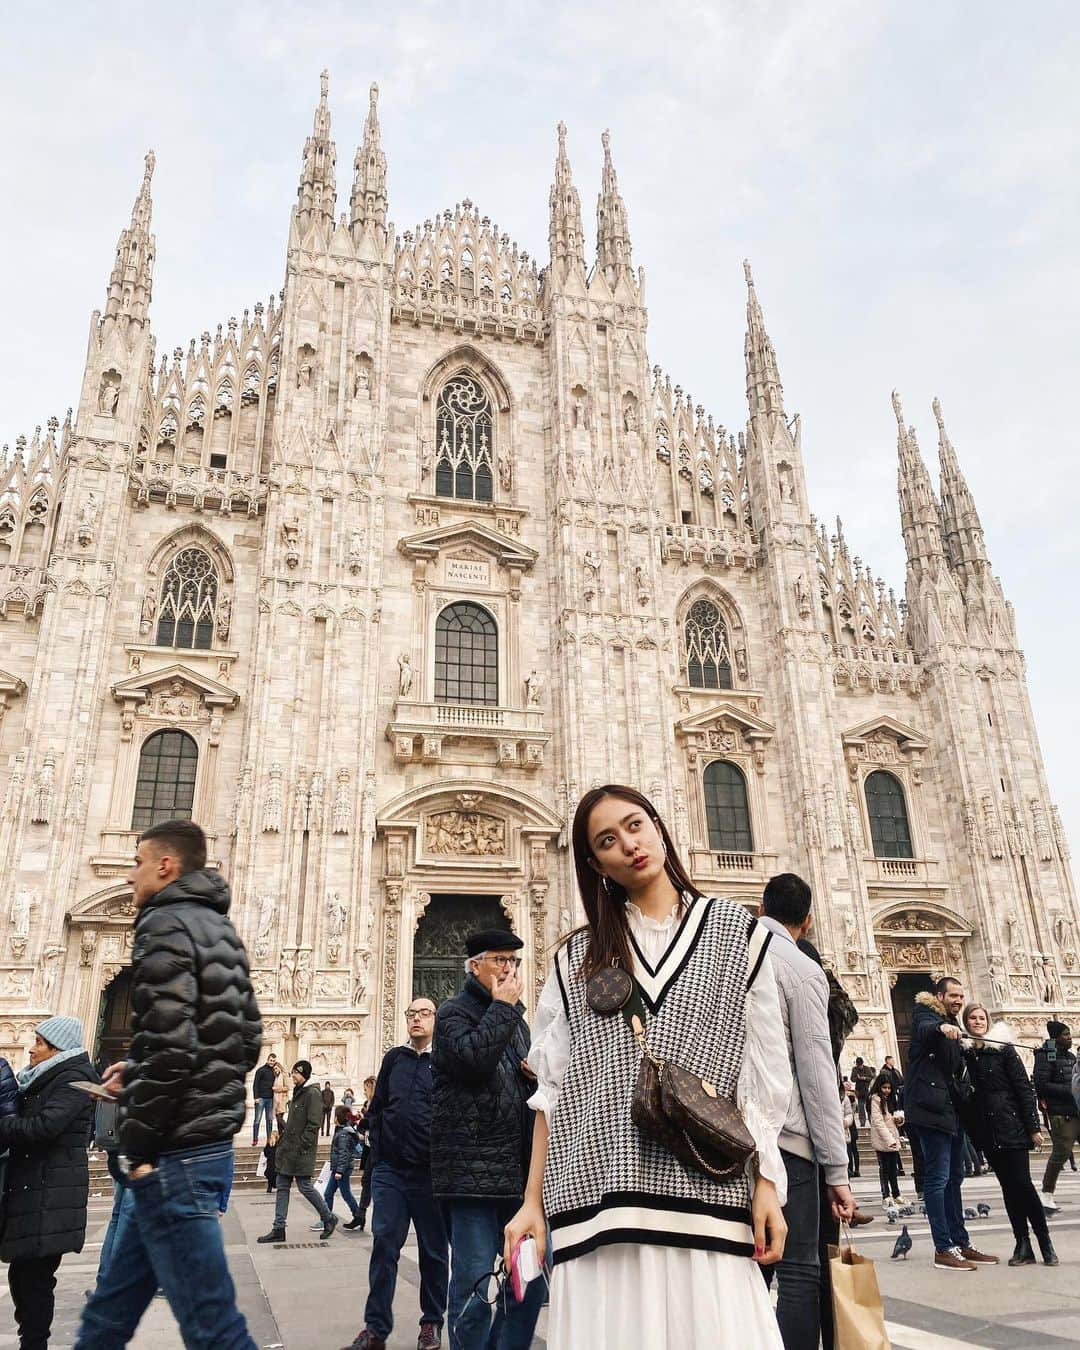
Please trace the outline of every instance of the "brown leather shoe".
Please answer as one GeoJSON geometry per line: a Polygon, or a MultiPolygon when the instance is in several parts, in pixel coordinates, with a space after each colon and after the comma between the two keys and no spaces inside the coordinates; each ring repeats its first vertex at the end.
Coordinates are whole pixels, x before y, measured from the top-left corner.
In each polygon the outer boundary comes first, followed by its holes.
{"type": "Polygon", "coordinates": [[[874,1221],[875,1216],[865,1213],[856,1208],[855,1212],[849,1222],[851,1227],[859,1227],[867,1225],[874,1221]]]}
{"type": "Polygon", "coordinates": [[[936,1251],[932,1265],[937,1269],[963,1271],[975,1271],[978,1267],[972,1262],[961,1257],[961,1248],[952,1248],[945,1251],[936,1251]]]}
{"type": "Polygon", "coordinates": [[[964,1259],[975,1264],[999,1264],[999,1257],[983,1253],[972,1247],[961,1247],[958,1249],[964,1259]]]}
{"type": "Polygon", "coordinates": [[[386,1350],[386,1340],[375,1335],[369,1328],[365,1327],[348,1347],[344,1347],[344,1350],[386,1350]]]}
{"type": "Polygon", "coordinates": [[[441,1338],[439,1329],[434,1323],[426,1322],[421,1324],[417,1344],[417,1350],[441,1350],[441,1338]]]}

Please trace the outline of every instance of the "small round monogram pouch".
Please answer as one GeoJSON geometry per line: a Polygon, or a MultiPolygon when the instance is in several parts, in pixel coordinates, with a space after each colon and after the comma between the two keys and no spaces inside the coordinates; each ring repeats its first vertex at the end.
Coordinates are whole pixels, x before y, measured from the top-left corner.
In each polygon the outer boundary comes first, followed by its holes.
{"type": "Polygon", "coordinates": [[[610,966],[596,972],[589,979],[586,986],[586,1000],[590,1008],[599,1015],[609,1016],[623,1009],[630,998],[634,987],[632,978],[628,972],[617,966],[610,966]]]}

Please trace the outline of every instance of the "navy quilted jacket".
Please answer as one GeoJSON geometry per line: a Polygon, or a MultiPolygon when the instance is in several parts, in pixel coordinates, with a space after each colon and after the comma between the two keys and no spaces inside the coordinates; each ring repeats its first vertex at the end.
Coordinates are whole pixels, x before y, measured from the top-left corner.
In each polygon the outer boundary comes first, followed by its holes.
{"type": "Polygon", "coordinates": [[[19,1091],[16,1077],[8,1061],[0,1056],[0,1118],[16,1115],[18,1111],[19,1091]]]}
{"type": "Polygon", "coordinates": [[[213,870],[187,872],[145,903],[137,916],[133,955],[132,1040],[121,1099],[125,1112],[121,1129],[121,1148],[133,1164],[155,1161],[160,1154],[229,1140],[243,1126],[246,1110],[245,1078],[257,1061],[261,1040],[261,1022],[249,975],[246,952],[228,917],[230,894],[225,880],[213,870]]]}
{"type": "Polygon", "coordinates": [[[433,1043],[434,1101],[431,1130],[432,1183],[435,1196],[445,1198],[521,1198],[523,1192],[531,1141],[532,1113],[525,1103],[536,1087],[519,1069],[529,1052],[531,1036],[523,1017],[523,1006],[494,1001],[481,983],[470,973],[462,992],[439,1006],[433,1043]]]}

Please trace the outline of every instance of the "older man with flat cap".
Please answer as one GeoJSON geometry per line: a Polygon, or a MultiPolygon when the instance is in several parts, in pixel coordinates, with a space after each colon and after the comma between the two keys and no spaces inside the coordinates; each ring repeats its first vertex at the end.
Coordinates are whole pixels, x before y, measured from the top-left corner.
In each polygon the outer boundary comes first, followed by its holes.
{"type": "Polygon", "coordinates": [[[486,1296],[486,1277],[492,1273],[504,1244],[503,1228],[521,1204],[531,1144],[531,1113],[525,1105],[535,1086],[526,1062],[531,1040],[521,1000],[520,938],[506,930],[494,929],[471,934],[466,941],[465,983],[462,992],[439,1006],[433,1043],[434,1093],[431,1144],[433,1190],[447,1214],[451,1251],[451,1273],[447,1319],[451,1350],[529,1350],[543,1297],[544,1281],[533,1280],[523,1303],[499,1299],[493,1309],[475,1290],[486,1296]]]}

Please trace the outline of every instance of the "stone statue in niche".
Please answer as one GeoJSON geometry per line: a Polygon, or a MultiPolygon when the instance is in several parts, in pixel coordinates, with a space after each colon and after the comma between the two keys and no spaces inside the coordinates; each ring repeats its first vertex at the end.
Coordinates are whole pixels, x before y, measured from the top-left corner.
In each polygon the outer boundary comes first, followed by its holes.
{"type": "Polygon", "coordinates": [[[16,891],[10,905],[8,915],[11,926],[10,944],[12,955],[15,959],[21,959],[25,954],[30,933],[31,913],[36,901],[35,893],[31,890],[24,888],[16,891]]]}
{"type": "Polygon", "coordinates": [[[293,1000],[293,987],[294,965],[289,953],[283,951],[278,973],[278,1002],[284,1005],[290,1005],[293,1000]]]}
{"type": "Polygon", "coordinates": [[[798,614],[802,618],[810,618],[812,611],[812,603],[810,591],[804,574],[800,573],[794,580],[794,590],[798,614]]]}
{"type": "Polygon", "coordinates": [[[501,486],[504,492],[510,492],[513,484],[513,463],[509,452],[504,449],[498,456],[498,468],[501,486]]]}
{"type": "Polygon", "coordinates": [[[338,891],[330,891],[327,898],[326,920],[327,957],[331,964],[336,964],[340,957],[341,945],[349,912],[338,891]]]}
{"type": "Polygon", "coordinates": [[[587,599],[595,595],[598,583],[601,561],[599,554],[590,549],[585,552],[582,561],[585,578],[585,595],[587,599]]]}
{"type": "Polygon", "coordinates": [[[363,562],[363,533],[358,529],[354,529],[351,534],[347,557],[347,566],[349,571],[355,575],[361,571],[363,562]]]}
{"type": "Polygon", "coordinates": [[[297,379],[299,389],[307,389],[311,388],[313,368],[311,362],[305,359],[299,367],[297,379]]]}
{"type": "Polygon", "coordinates": [[[85,929],[81,935],[80,944],[80,967],[89,969],[93,965],[97,942],[97,935],[95,929],[85,929]]]}
{"type": "Polygon", "coordinates": [[[297,953],[295,971],[293,977],[293,995],[296,1006],[305,1007],[310,1001],[312,980],[311,957],[311,952],[304,950],[297,953]]]}
{"type": "Polygon", "coordinates": [[[793,471],[787,463],[781,463],[778,469],[778,479],[780,499],[782,503],[791,504],[795,502],[795,489],[793,471]]]}
{"type": "Polygon", "coordinates": [[[1008,1002],[1008,994],[1007,983],[1002,971],[997,965],[992,963],[988,969],[995,1006],[999,1009],[1003,1008],[1008,1002]]]}
{"type": "Polygon", "coordinates": [[[258,899],[257,927],[253,953],[256,961],[265,961],[268,956],[277,910],[277,898],[272,892],[264,892],[258,899]]]}
{"type": "Polygon", "coordinates": [[[82,547],[87,547],[93,542],[94,532],[98,511],[98,502],[96,496],[93,492],[89,492],[81,505],[75,531],[77,543],[82,547]]]}
{"type": "Polygon", "coordinates": [[[624,431],[627,433],[637,432],[638,427],[637,409],[634,401],[631,397],[624,405],[623,414],[623,421],[624,431]]]}
{"type": "Polygon", "coordinates": [[[231,620],[231,597],[223,594],[218,601],[216,617],[216,633],[219,641],[224,642],[228,640],[231,620]]]}
{"type": "Polygon", "coordinates": [[[115,415],[119,397],[121,378],[117,372],[110,370],[103,375],[99,389],[98,402],[98,410],[102,415],[110,417],[115,415]]]}
{"type": "Polygon", "coordinates": [[[543,682],[536,670],[532,670],[525,681],[526,705],[530,707],[539,705],[543,689],[543,682]]]}
{"type": "Polygon", "coordinates": [[[733,649],[737,674],[739,681],[745,683],[748,679],[748,666],[747,649],[745,637],[741,631],[735,634],[733,649]]]}
{"type": "Polygon", "coordinates": [[[577,385],[571,390],[572,406],[572,421],[574,429],[589,429],[589,404],[587,392],[583,386],[577,385]]]}
{"type": "Polygon", "coordinates": [[[634,581],[639,605],[647,605],[651,598],[644,566],[640,564],[634,566],[634,581]]]}
{"type": "Polygon", "coordinates": [[[414,678],[414,673],[408,653],[401,653],[398,658],[399,677],[398,688],[399,696],[406,697],[410,696],[414,678]]]}
{"type": "Polygon", "coordinates": [[[355,969],[352,998],[352,1006],[361,1006],[366,996],[369,980],[370,952],[365,951],[357,953],[355,961],[355,969]]]}
{"type": "Polygon", "coordinates": [[[157,607],[157,598],[156,589],[151,585],[144,595],[141,607],[140,622],[140,631],[142,635],[148,635],[151,630],[157,607]]]}
{"type": "Polygon", "coordinates": [[[294,516],[282,523],[282,533],[285,545],[285,562],[290,569],[294,569],[299,563],[300,559],[301,526],[298,516],[294,516]]]}
{"type": "Polygon", "coordinates": [[[358,398],[370,399],[371,393],[371,360],[364,354],[357,356],[354,396],[358,398]]]}
{"type": "Polygon", "coordinates": [[[59,959],[64,949],[54,944],[46,947],[42,955],[40,968],[41,972],[41,1002],[46,1009],[50,1007],[59,967],[59,959]]]}

